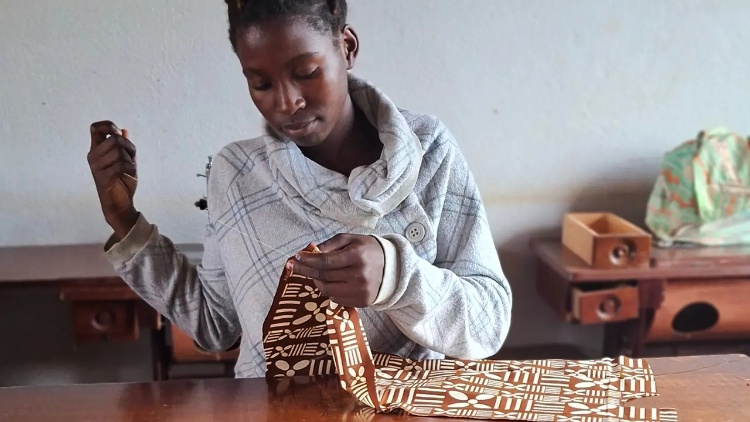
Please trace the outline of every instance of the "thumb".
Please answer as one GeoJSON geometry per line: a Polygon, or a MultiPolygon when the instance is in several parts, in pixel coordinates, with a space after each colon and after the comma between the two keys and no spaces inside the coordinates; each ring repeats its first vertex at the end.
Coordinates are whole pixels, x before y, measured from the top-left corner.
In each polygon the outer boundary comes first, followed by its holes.
{"type": "Polygon", "coordinates": [[[336,251],[342,249],[351,243],[352,239],[352,236],[347,234],[338,234],[318,245],[321,252],[326,253],[336,251]]]}

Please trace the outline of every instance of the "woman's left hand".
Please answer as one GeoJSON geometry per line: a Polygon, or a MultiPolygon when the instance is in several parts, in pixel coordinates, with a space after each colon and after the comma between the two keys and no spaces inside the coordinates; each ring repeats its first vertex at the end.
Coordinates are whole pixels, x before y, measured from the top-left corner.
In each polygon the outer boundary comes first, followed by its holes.
{"type": "Polygon", "coordinates": [[[360,308],[370,306],[375,300],[378,294],[383,277],[385,258],[382,247],[375,237],[363,235],[339,234],[318,245],[321,253],[300,252],[296,256],[296,261],[292,260],[288,265],[294,274],[312,278],[323,296],[326,296],[338,304],[360,308]]]}

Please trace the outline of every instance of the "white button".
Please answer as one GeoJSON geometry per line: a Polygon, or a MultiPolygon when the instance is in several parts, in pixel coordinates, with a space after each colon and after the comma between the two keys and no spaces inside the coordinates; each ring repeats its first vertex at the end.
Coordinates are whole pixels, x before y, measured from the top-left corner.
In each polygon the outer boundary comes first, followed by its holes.
{"type": "Polygon", "coordinates": [[[421,224],[415,222],[410,224],[406,229],[406,236],[408,240],[412,243],[416,243],[421,241],[425,238],[426,232],[425,227],[421,224]]]}

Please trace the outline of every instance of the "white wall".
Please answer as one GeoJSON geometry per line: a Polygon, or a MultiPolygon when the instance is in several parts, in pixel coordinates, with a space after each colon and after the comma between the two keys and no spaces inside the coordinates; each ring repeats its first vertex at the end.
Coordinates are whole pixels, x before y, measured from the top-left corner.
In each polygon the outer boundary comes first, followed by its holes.
{"type": "MultiPolygon", "coordinates": [[[[702,129],[722,125],[750,135],[748,83],[750,72],[750,3],[745,1],[664,0],[660,1],[418,0],[351,0],[351,20],[361,37],[362,49],[356,72],[379,84],[402,107],[439,115],[457,136],[481,187],[503,262],[515,292],[514,320],[508,345],[558,341],[585,342],[595,351],[600,341],[599,329],[573,329],[556,321],[534,292],[532,262],[526,248],[530,234],[556,232],[561,213],[573,209],[607,209],[640,222],[662,153],[702,129]]],[[[172,1],[132,0],[125,2],[70,0],[64,2],[3,0],[0,15],[0,215],[0,245],[100,242],[110,233],[102,218],[86,161],[89,123],[108,118],[129,129],[139,151],[140,181],[136,205],[177,242],[199,242],[203,217],[192,204],[204,193],[204,180],[195,178],[207,159],[227,142],[260,134],[260,119],[249,98],[240,70],[226,37],[226,21],[223,1],[172,1]]],[[[27,309],[44,306],[27,292],[27,309]]],[[[6,320],[9,312],[0,308],[0,320],[6,320]]]]}

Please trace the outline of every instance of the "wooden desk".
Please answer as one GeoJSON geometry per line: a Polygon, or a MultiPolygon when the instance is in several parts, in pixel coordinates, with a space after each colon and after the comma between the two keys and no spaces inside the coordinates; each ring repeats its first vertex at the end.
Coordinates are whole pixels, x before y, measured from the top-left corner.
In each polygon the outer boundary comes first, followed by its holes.
{"type": "MultiPolygon", "coordinates": [[[[56,421],[74,422],[83,421],[160,421],[171,420],[183,422],[214,421],[383,421],[400,420],[446,422],[460,419],[409,417],[394,415],[374,415],[357,404],[351,395],[342,390],[337,379],[332,377],[320,378],[297,377],[269,381],[265,379],[169,381],[156,383],[93,385],[58,387],[33,387],[0,389],[0,419],[17,422],[56,421]]],[[[633,406],[677,408],[679,421],[750,421],[750,357],[737,355],[710,356],[671,358],[656,358],[648,360],[657,375],[657,386],[660,396],[632,401],[633,406]]]]}
{"type": "Polygon", "coordinates": [[[600,269],[592,268],[561,244],[558,239],[532,241],[532,249],[538,259],[537,278],[537,291],[546,303],[565,321],[576,324],[603,324],[605,328],[604,355],[613,357],[622,354],[638,357],[643,355],[645,344],[691,344],[724,341],[744,342],[750,338],[750,313],[746,312],[747,300],[750,295],[750,248],[716,248],[654,249],[650,266],[642,268],[600,269]]]}
{"type": "MultiPolygon", "coordinates": [[[[200,351],[184,333],[174,327],[166,327],[160,314],[138,297],[116,273],[104,256],[102,243],[76,245],[25,246],[17,247],[0,247],[0,288],[57,288],[61,300],[70,303],[75,338],[78,343],[106,342],[130,342],[139,339],[141,329],[151,329],[153,380],[162,380],[168,377],[168,367],[179,361],[202,362],[228,361],[230,367],[237,353],[217,354],[200,351]]],[[[194,263],[199,263],[202,255],[202,244],[179,244],[178,248],[194,263]]]]}

